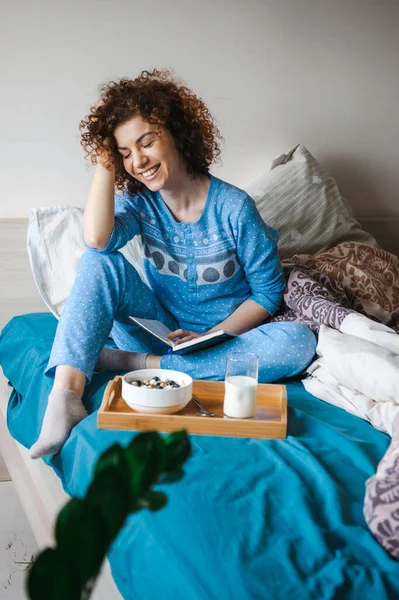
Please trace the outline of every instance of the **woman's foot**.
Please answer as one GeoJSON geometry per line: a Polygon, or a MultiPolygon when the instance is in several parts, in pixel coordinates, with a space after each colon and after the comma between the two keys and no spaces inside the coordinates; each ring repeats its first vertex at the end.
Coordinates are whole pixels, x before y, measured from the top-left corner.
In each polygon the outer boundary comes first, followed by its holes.
{"type": "Polygon", "coordinates": [[[79,395],[70,390],[58,388],[53,388],[49,396],[47,408],[44,417],[41,431],[38,439],[35,444],[31,447],[29,453],[30,457],[34,459],[58,453],[68,438],[71,431],[74,426],[88,415],[79,395]]]}

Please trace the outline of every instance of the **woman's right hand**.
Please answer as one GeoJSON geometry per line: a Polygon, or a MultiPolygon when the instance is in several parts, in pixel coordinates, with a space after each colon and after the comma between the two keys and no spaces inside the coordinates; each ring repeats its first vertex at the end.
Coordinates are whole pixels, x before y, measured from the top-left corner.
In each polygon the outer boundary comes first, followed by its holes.
{"type": "Polygon", "coordinates": [[[112,153],[111,149],[109,148],[110,144],[110,138],[106,138],[103,143],[103,147],[99,149],[97,156],[98,162],[103,167],[107,170],[111,172],[115,172],[115,164],[113,160],[112,153]]]}
{"type": "MultiPolygon", "coordinates": [[[[97,155],[97,164],[99,164],[109,171],[115,171],[115,166],[112,155],[112,151],[110,148],[111,142],[111,138],[107,136],[102,143],[102,147],[98,150],[97,155]]],[[[104,104],[104,99],[103,101],[102,97],[95,107],[95,113],[98,108],[104,104]]],[[[95,122],[98,119],[94,119],[95,122]]]]}

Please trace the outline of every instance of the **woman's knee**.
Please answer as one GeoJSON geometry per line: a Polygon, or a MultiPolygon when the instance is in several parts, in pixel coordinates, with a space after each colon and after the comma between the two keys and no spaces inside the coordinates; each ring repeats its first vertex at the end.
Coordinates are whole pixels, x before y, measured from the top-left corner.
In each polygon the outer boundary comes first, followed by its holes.
{"type": "Polygon", "coordinates": [[[315,350],[317,344],[317,340],[315,335],[311,329],[307,326],[301,323],[293,322],[287,322],[283,324],[287,326],[287,331],[296,339],[300,339],[304,343],[308,343],[309,347],[315,350]]]}
{"type": "Polygon", "coordinates": [[[314,356],[316,351],[317,341],[316,336],[310,328],[300,323],[286,322],[284,324],[290,340],[291,355],[291,359],[295,365],[295,370],[298,373],[305,369],[310,363],[314,356]]]}
{"type": "Polygon", "coordinates": [[[108,253],[98,252],[97,250],[88,248],[83,253],[80,258],[79,265],[90,266],[114,264],[118,264],[120,260],[121,254],[120,252],[114,252],[108,253]]]}
{"type": "Polygon", "coordinates": [[[124,256],[119,252],[105,253],[98,252],[93,249],[87,249],[81,256],[78,266],[78,274],[84,273],[85,277],[92,275],[103,277],[104,276],[110,276],[114,278],[125,274],[124,256]]]}
{"type": "Polygon", "coordinates": [[[268,335],[273,346],[283,358],[283,355],[287,365],[289,365],[293,375],[297,374],[304,370],[310,363],[316,352],[317,340],[315,334],[306,326],[300,323],[292,322],[274,322],[261,326],[262,331],[268,335]]]}
{"type": "Polygon", "coordinates": [[[119,252],[109,253],[101,253],[94,250],[88,249],[81,256],[78,266],[74,287],[79,287],[89,288],[94,295],[97,290],[115,290],[118,295],[122,293],[126,286],[126,273],[125,266],[123,262],[124,258],[119,252]]]}

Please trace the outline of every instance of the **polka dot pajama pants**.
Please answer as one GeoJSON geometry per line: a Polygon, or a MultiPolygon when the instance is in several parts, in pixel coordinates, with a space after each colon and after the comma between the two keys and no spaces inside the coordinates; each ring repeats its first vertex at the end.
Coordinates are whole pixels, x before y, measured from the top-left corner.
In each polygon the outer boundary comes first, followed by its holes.
{"type": "Polygon", "coordinates": [[[302,324],[286,322],[264,324],[223,344],[182,356],[165,354],[165,345],[130,320],[129,315],[141,318],[158,319],[173,331],[180,326],[175,317],[163,306],[154,293],[141,279],[134,268],[119,251],[109,254],[88,250],[81,256],[75,281],[62,313],[49,360],[45,372],[47,376],[53,377],[57,365],[68,365],[79,369],[90,382],[96,363],[107,338],[111,336],[119,349],[161,355],[161,368],[184,371],[196,379],[223,380],[227,353],[236,351],[253,352],[259,356],[259,382],[266,383],[298,374],[309,364],[315,354],[316,338],[312,331],[302,324]]]}

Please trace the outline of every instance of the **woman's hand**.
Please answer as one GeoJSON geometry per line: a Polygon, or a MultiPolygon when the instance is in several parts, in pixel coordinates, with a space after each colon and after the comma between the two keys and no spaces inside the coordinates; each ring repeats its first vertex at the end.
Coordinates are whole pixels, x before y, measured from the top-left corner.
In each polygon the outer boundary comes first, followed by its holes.
{"type": "Polygon", "coordinates": [[[174,341],[177,345],[205,335],[205,333],[197,333],[182,329],[179,329],[172,332],[167,336],[170,340],[174,341]],[[175,338],[180,338],[179,340],[175,340],[175,338]]]}
{"type": "Polygon", "coordinates": [[[105,169],[111,172],[115,172],[115,164],[113,160],[112,153],[110,147],[111,143],[111,139],[109,137],[104,139],[102,148],[99,149],[97,157],[98,163],[102,165],[105,169]]]}
{"type": "MultiPolygon", "coordinates": [[[[107,170],[113,172],[115,171],[115,166],[112,154],[112,145],[111,147],[112,140],[110,136],[105,138],[102,142],[102,146],[98,149],[97,156],[97,163],[103,166],[107,170]]],[[[104,100],[101,98],[93,110],[93,114],[91,118],[91,122],[96,122],[99,118],[98,114],[95,116],[97,112],[104,104],[104,100]]]]}

